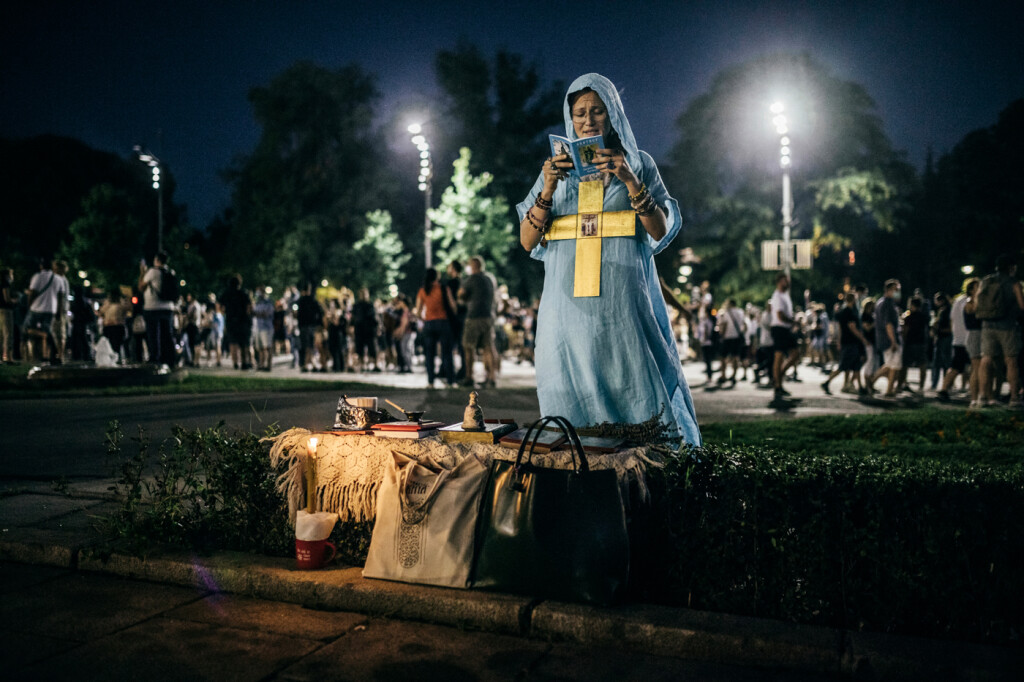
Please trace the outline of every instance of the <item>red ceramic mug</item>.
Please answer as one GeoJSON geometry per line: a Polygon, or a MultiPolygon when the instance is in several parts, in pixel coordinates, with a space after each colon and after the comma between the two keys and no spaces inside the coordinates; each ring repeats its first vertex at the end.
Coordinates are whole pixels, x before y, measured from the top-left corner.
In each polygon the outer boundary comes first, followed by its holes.
{"type": "Polygon", "coordinates": [[[313,570],[322,568],[333,559],[336,553],[336,546],[327,540],[307,541],[296,539],[296,554],[297,568],[301,570],[313,570]]]}

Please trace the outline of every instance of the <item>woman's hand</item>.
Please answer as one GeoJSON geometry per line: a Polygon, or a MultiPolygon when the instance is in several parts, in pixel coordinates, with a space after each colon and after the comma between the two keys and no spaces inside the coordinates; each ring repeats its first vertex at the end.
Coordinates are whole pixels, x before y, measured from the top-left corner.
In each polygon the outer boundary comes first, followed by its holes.
{"type": "Polygon", "coordinates": [[[597,150],[594,159],[595,166],[600,172],[612,175],[617,178],[629,188],[631,193],[635,193],[639,189],[640,181],[627,163],[623,151],[603,148],[597,150]]]}
{"type": "Polygon", "coordinates": [[[573,165],[568,154],[563,153],[550,158],[545,161],[542,167],[542,171],[544,176],[544,188],[541,193],[547,193],[549,198],[557,186],[558,182],[567,177],[568,171],[573,165]]]}

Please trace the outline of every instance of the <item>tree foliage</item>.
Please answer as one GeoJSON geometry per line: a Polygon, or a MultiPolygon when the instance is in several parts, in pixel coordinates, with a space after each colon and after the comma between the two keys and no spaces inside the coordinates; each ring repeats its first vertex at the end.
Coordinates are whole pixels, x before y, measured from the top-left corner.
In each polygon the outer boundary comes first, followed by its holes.
{"type": "Polygon", "coordinates": [[[353,274],[351,288],[365,287],[372,292],[384,292],[392,285],[398,285],[404,278],[403,269],[410,259],[412,254],[406,252],[401,241],[393,230],[391,214],[385,210],[369,211],[365,216],[365,231],[363,237],[353,246],[352,261],[359,266],[353,274]]]}
{"type": "Polygon", "coordinates": [[[73,271],[84,270],[88,272],[90,281],[101,288],[108,289],[122,284],[131,285],[138,276],[138,262],[143,253],[145,230],[137,216],[138,210],[132,198],[126,191],[105,183],[96,186],[90,191],[82,202],[80,217],[73,221],[68,229],[68,234],[59,251],[59,255],[68,261],[73,271]]]}
{"type": "MultiPolygon", "coordinates": [[[[779,140],[772,123],[771,102],[783,100],[790,133],[793,162],[794,238],[815,238],[821,260],[818,274],[799,273],[806,281],[827,289],[837,287],[846,274],[833,250],[867,236],[899,228],[901,197],[912,188],[913,174],[887,140],[872,99],[861,85],[837,78],[808,55],[779,55],[766,56],[728,69],[717,75],[709,91],[694,100],[678,118],[679,139],[670,152],[666,178],[684,213],[688,228],[687,237],[698,255],[749,252],[754,233],[757,240],[781,237],[781,172],[779,168],[779,140]],[[721,230],[723,224],[735,218],[736,198],[742,198],[745,230],[721,230]]],[[[750,299],[761,289],[752,283],[771,279],[760,271],[759,258],[745,265],[755,270],[745,274],[731,272],[739,265],[735,260],[711,258],[706,266],[698,267],[697,276],[719,285],[719,293],[750,299]]]]}
{"type": "Polygon", "coordinates": [[[326,273],[344,275],[352,246],[361,238],[365,213],[385,204],[387,183],[373,120],[373,105],[379,94],[372,77],[355,64],[334,70],[301,61],[274,78],[269,85],[255,88],[249,93],[256,120],[264,130],[255,150],[226,174],[234,185],[233,216],[228,243],[232,266],[243,273],[248,281],[281,287],[302,280],[318,280],[326,273]]]}
{"type": "Polygon", "coordinates": [[[479,255],[499,270],[507,263],[509,250],[508,245],[512,238],[513,226],[509,219],[509,207],[503,196],[489,196],[485,189],[493,182],[493,176],[488,171],[475,176],[469,171],[472,155],[468,148],[462,147],[459,158],[454,162],[451,185],[444,190],[439,207],[428,212],[432,223],[431,238],[439,247],[437,251],[437,263],[444,264],[454,259],[464,262],[471,256],[479,255]]]}
{"type": "MultiPolygon", "coordinates": [[[[152,255],[156,247],[157,200],[149,181],[148,169],[132,157],[126,158],[90,148],[80,141],[56,136],[40,136],[21,140],[0,140],[0,230],[0,260],[15,268],[18,281],[34,273],[36,258],[50,258],[72,242],[71,225],[85,216],[82,209],[121,211],[119,219],[132,218],[138,233],[125,236],[136,247],[123,265],[136,268],[139,257],[152,255]],[[95,194],[97,186],[107,186],[101,193],[107,200],[102,200],[95,194]],[[99,207],[105,201],[106,208],[99,207]]],[[[113,261],[104,251],[123,251],[122,245],[102,239],[89,243],[88,234],[104,227],[94,224],[90,227],[81,224],[74,255],[84,270],[91,271],[91,261],[113,261]]],[[[166,169],[163,178],[165,227],[169,230],[181,221],[182,208],[174,203],[175,183],[173,173],[166,169]]]]}
{"type": "MultiPolygon", "coordinates": [[[[541,164],[548,155],[547,133],[561,128],[564,85],[561,81],[543,82],[536,65],[525,62],[521,56],[501,50],[489,59],[474,45],[462,43],[453,50],[440,51],[435,62],[438,82],[444,93],[446,118],[452,124],[447,131],[447,144],[454,148],[468,147],[474,151],[468,171],[481,176],[485,172],[494,177],[484,194],[505,200],[508,222],[519,224],[512,206],[526,195],[538,175],[541,164]]],[[[510,235],[505,244],[506,257],[499,260],[507,266],[494,270],[516,295],[526,298],[540,294],[541,268],[519,245],[518,239],[510,235]]]]}

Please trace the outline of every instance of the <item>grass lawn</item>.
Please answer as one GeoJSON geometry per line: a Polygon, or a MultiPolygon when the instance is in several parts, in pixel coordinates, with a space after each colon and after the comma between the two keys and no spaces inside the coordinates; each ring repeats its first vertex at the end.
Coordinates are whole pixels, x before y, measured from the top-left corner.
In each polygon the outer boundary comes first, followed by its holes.
{"type": "Polygon", "coordinates": [[[263,392],[314,391],[345,389],[352,387],[373,385],[368,382],[323,381],[298,379],[282,379],[248,376],[222,376],[197,373],[192,373],[180,380],[161,385],[83,388],[70,389],[41,385],[26,384],[24,380],[29,366],[23,364],[14,366],[0,365],[0,397],[10,398],[33,397],[53,397],[55,393],[81,395],[190,394],[226,392],[263,392]]]}
{"type": "Polygon", "coordinates": [[[902,411],[896,414],[829,416],[783,420],[765,420],[730,423],[723,422],[702,425],[701,430],[706,443],[720,445],[757,445],[811,456],[844,453],[850,455],[891,455],[895,457],[928,458],[944,462],[974,465],[1011,466],[1024,464],[1024,414],[999,409],[979,411],[922,408],[911,412],[902,411]]]}

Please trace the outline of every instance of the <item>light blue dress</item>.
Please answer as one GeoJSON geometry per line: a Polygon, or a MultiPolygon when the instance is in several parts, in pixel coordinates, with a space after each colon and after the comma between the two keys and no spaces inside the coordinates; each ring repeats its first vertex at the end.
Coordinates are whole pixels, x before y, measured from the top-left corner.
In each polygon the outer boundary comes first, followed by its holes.
{"type": "MultiPolygon", "coordinates": [[[[660,413],[673,434],[695,445],[702,444],[691,396],[677,351],[653,256],[665,248],[680,230],[681,218],[676,201],[670,197],[649,154],[638,150],[619,97],[611,82],[597,74],[585,74],[571,84],[568,93],[587,87],[596,91],[608,109],[611,125],[621,138],[631,168],[646,185],[668,218],[665,238],[655,242],[636,219],[634,236],[604,238],[602,243],[600,297],[573,297],[576,243],[572,238],[536,246],[530,255],[544,263],[545,277],[537,324],[535,359],[541,415],[562,415],[577,427],[602,423],[641,423],[660,413]]],[[[552,216],[577,214],[578,181],[570,178],[559,183],[553,198],[552,216]]],[[[613,178],[604,193],[604,211],[632,210],[624,183],[613,178]]],[[[516,207],[521,221],[544,185],[541,173],[525,200],[516,207]]],[[[563,107],[568,138],[575,139],[567,98],[563,107]]]]}

